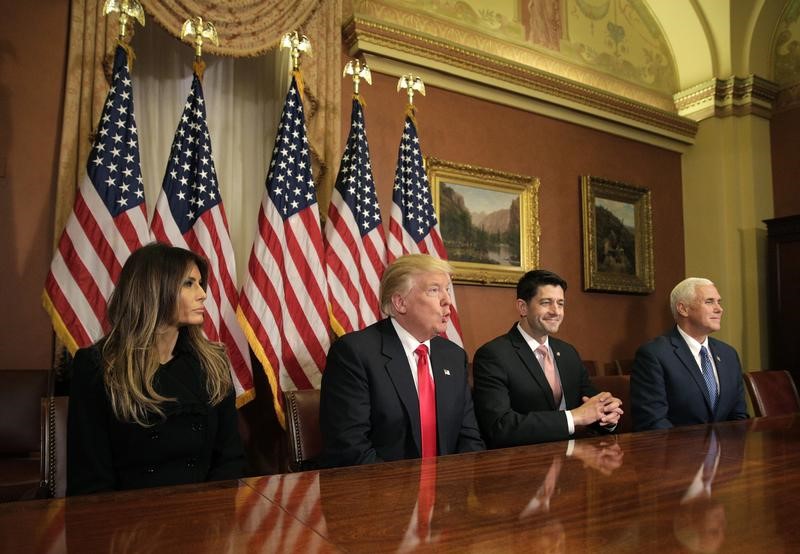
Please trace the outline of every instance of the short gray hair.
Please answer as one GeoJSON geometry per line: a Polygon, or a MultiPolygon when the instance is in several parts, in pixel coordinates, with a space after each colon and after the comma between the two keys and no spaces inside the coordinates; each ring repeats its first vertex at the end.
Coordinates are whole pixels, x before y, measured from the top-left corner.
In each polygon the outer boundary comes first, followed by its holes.
{"type": "Polygon", "coordinates": [[[681,303],[688,304],[695,298],[697,287],[702,286],[715,285],[712,281],[706,278],[690,277],[678,283],[671,292],[670,297],[670,307],[674,320],[678,320],[677,304],[681,303]]]}

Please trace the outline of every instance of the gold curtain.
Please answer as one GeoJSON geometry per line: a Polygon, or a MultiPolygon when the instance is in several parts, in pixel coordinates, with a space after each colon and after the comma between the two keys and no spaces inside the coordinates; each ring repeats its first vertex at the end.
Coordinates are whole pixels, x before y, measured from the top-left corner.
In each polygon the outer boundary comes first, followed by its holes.
{"type": "MultiPolygon", "coordinates": [[[[341,0],[229,0],[222,2],[195,0],[142,0],[150,25],[154,20],[176,38],[186,18],[198,15],[213,23],[218,31],[220,46],[204,45],[204,51],[236,57],[259,55],[277,46],[283,34],[296,29],[308,36],[312,44],[312,55],[303,57],[301,68],[306,92],[306,116],[321,214],[327,207],[335,177],[333,168],[339,152],[340,122],[340,108],[341,0]]],[[[102,14],[103,0],[72,0],[69,47],[58,178],[55,220],[56,244],[73,206],[76,190],[85,172],[85,166],[91,145],[91,136],[101,112],[109,84],[103,66],[110,68],[118,30],[116,14],[105,18],[102,14]]],[[[274,131],[265,129],[267,136],[274,131]]]]}
{"type": "Polygon", "coordinates": [[[70,16],[69,45],[62,123],[62,133],[58,165],[58,175],[55,208],[55,226],[54,249],[73,207],[77,187],[85,175],[85,167],[92,144],[92,133],[99,117],[109,88],[109,81],[104,74],[104,62],[111,63],[118,32],[117,18],[107,18],[102,15],[102,0],[72,0],[70,16]]]}

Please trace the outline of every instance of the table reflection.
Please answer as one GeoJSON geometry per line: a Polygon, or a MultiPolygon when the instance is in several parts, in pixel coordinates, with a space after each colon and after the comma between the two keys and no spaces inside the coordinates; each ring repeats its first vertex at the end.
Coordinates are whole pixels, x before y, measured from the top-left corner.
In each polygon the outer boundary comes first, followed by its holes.
{"type": "Polygon", "coordinates": [[[800,464],[800,418],[788,417],[586,439],[442,457],[432,460],[414,460],[179,487],[0,505],[0,551],[17,552],[367,552],[616,552],[790,552],[800,548],[796,519],[800,506],[795,468],[800,464]]]}
{"type": "Polygon", "coordinates": [[[588,442],[573,441],[539,446],[535,456],[532,449],[510,449],[478,455],[472,454],[327,471],[316,473],[324,522],[315,523],[315,528],[337,545],[359,551],[408,552],[418,550],[449,548],[484,550],[566,552],[570,544],[560,517],[566,513],[583,513],[587,512],[585,486],[587,472],[607,478],[623,467],[623,451],[613,436],[605,440],[588,442]],[[559,484],[565,475],[571,483],[567,494],[563,494],[559,484]]]}
{"type": "Polygon", "coordinates": [[[652,478],[640,484],[642,511],[655,511],[672,515],[667,521],[659,521],[653,531],[663,546],[693,552],[719,552],[725,544],[728,525],[727,504],[732,500],[726,492],[729,486],[741,474],[747,426],[730,426],[720,425],[703,427],[696,430],[697,438],[689,443],[685,436],[670,434],[654,444],[653,452],[646,458],[650,462],[648,470],[652,478]]]}
{"type": "Polygon", "coordinates": [[[147,503],[136,491],[118,495],[118,501],[104,506],[102,521],[92,512],[92,502],[104,496],[90,497],[72,497],[64,500],[64,512],[66,551],[73,553],[90,552],[104,552],[140,554],[162,553],[172,548],[185,549],[191,547],[192,552],[209,553],[230,550],[237,527],[237,487],[221,488],[210,492],[205,502],[199,501],[188,505],[184,503],[190,490],[195,490],[192,487],[158,497],[159,489],[148,491],[154,494],[147,503]],[[178,532],[191,529],[191,537],[178,532]]]}

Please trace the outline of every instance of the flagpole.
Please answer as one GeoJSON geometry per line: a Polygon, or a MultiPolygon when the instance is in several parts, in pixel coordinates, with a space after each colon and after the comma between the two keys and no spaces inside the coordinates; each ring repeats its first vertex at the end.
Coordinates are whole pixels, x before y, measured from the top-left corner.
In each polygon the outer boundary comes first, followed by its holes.
{"type": "Polygon", "coordinates": [[[300,70],[300,61],[303,54],[312,55],[312,49],[310,41],[306,35],[301,35],[297,30],[284,35],[281,40],[280,47],[289,49],[292,62],[292,72],[297,84],[298,91],[302,100],[304,97],[304,87],[300,70]]]}
{"type": "Polygon", "coordinates": [[[413,103],[414,95],[416,91],[425,96],[426,92],[423,80],[418,76],[409,73],[401,76],[398,81],[397,88],[398,92],[406,88],[407,99],[406,114],[414,121],[415,127],[417,124],[415,117],[416,109],[413,103]]]}
{"type": "Polygon", "coordinates": [[[145,22],[144,9],[138,0],[105,0],[103,8],[103,15],[107,16],[112,13],[119,13],[118,19],[119,21],[119,32],[118,39],[120,43],[124,43],[123,39],[127,36],[128,24],[132,18],[137,21],[144,28],[145,22]]]}
{"type": "Polygon", "coordinates": [[[363,101],[360,96],[359,91],[359,85],[362,80],[371,86],[371,72],[365,61],[363,64],[358,59],[354,59],[347,62],[343,70],[343,78],[349,75],[352,77],[354,93],[354,97],[360,100],[363,106],[363,101]]]}
{"type": "Polygon", "coordinates": [[[202,58],[203,43],[207,40],[211,41],[215,46],[219,46],[218,35],[214,24],[198,15],[187,19],[182,26],[180,38],[183,40],[190,39],[195,49],[195,59],[193,63],[193,70],[201,81],[206,66],[202,58]]]}

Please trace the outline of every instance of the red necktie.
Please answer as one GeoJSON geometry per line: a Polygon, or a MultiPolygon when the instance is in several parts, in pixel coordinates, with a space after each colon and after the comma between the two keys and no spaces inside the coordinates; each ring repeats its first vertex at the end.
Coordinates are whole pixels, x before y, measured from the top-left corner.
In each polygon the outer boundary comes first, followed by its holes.
{"type": "Polygon", "coordinates": [[[415,351],[417,355],[417,378],[420,414],[422,453],[423,458],[436,456],[437,449],[436,411],[435,388],[429,369],[428,354],[428,347],[422,343],[415,351]]]}

